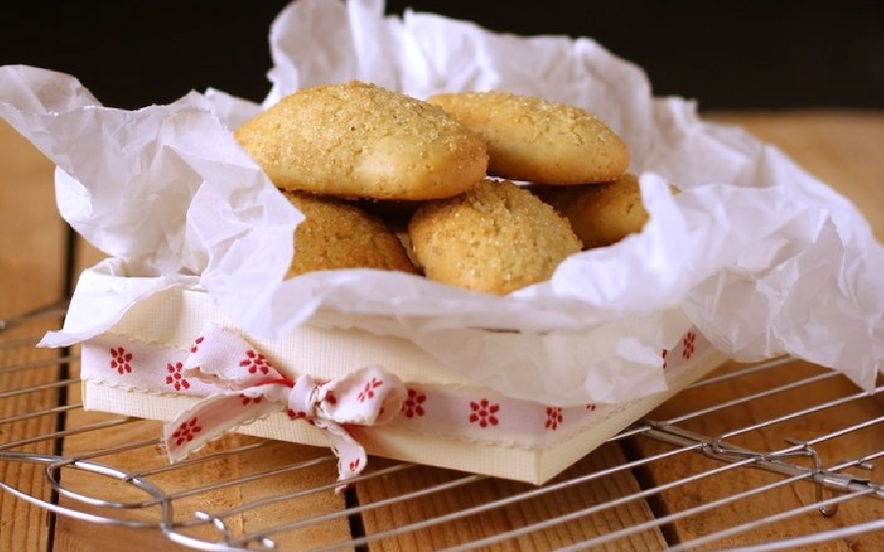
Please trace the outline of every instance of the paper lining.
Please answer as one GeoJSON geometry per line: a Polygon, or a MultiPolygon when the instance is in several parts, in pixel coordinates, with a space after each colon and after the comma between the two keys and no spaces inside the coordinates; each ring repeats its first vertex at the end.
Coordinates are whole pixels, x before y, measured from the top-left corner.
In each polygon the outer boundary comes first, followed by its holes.
{"type": "Polygon", "coordinates": [[[272,87],[265,104],[304,85],[358,78],[421,97],[436,92],[499,87],[584,107],[608,122],[626,141],[651,219],[644,231],[613,246],[574,255],[561,265],[551,280],[503,297],[474,294],[411,275],[356,270],[315,273],[281,282],[292,253],[292,230],[301,218],[237,144],[229,131],[259,107],[221,93],[191,93],[174,103],[131,112],[104,107],[74,77],[29,67],[0,67],[0,114],[57,164],[56,195],[61,215],[86,239],[115,258],[84,274],[74,294],[71,315],[62,332],[48,334],[42,344],[61,347],[107,331],[134,305],[165,289],[201,287],[241,330],[272,340],[307,322],[403,337],[418,345],[448,371],[514,397],[540,397],[549,402],[621,401],[658,392],[666,387],[654,352],[673,345],[693,324],[729,357],[756,360],[786,353],[840,370],[866,389],[874,388],[876,375],[884,369],[884,288],[878,275],[884,270],[884,251],[855,207],[774,149],[739,130],[700,121],[693,102],[679,98],[653,98],[645,73],[588,38],[506,36],[436,15],[407,12],[403,18],[385,17],[380,0],[297,0],[282,12],[271,29],[272,87]],[[522,333],[522,340],[473,329],[491,327],[522,333]],[[537,387],[536,373],[553,373],[537,387]],[[668,191],[670,182],[683,190],[674,197],[668,191]]]}

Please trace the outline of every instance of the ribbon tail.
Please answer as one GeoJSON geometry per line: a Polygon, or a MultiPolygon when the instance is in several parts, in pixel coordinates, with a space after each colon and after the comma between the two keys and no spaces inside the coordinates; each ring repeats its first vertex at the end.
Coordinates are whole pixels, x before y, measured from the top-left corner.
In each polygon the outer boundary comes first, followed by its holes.
{"type": "Polygon", "coordinates": [[[336,488],[336,492],[341,492],[347,488],[346,481],[360,474],[367,464],[367,457],[364,447],[359,443],[341,426],[333,422],[318,419],[313,422],[318,427],[325,430],[329,436],[331,449],[338,458],[338,469],[339,475],[338,480],[344,483],[336,488]]]}
{"type": "Polygon", "coordinates": [[[264,400],[249,399],[240,392],[230,392],[210,396],[199,401],[190,408],[184,411],[165,426],[163,440],[170,462],[180,461],[206,444],[244,423],[254,420],[279,409],[279,404],[264,400]]]}
{"type": "Polygon", "coordinates": [[[253,387],[263,381],[283,378],[282,374],[273,368],[271,361],[255,348],[236,330],[210,322],[205,325],[200,334],[196,337],[184,362],[183,372],[188,376],[232,390],[253,387]]]}

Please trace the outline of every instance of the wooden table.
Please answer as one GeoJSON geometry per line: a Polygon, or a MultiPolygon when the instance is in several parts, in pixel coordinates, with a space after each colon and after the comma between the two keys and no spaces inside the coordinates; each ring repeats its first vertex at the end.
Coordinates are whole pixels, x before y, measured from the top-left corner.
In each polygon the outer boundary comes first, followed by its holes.
{"type": "MultiPolygon", "coordinates": [[[[78,271],[101,257],[86,244],[75,244],[54,206],[51,163],[4,123],[0,127],[0,320],[65,298],[78,271]]],[[[884,113],[828,112],[715,114],[709,118],[740,125],[782,148],[808,169],[856,202],[881,238],[884,233],[884,113]]],[[[718,464],[697,454],[683,454],[605,479],[589,491],[565,492],[511,507],[465,523],[434,527],[405,539],[384,541],[372,546],[372,550],[430,550],[485,536],[492,527],[509,527],[518,518],[542,519],[562,514],[565,502],[585,500],[588,492],[598,500],[611,500],[649,484],[662,485],[718,464]]],[[[125,549],[132,552],[187,549],[143,530],[100,526],[62,516],[55,519],[24,501],[0,491],[0,552],[93,552],[125,549]]],[[[760,475],[754,470],[741,470],[662,492],[642,504],[631,503],[597,516],[550,531],[533,532],[496,549],[549,550],[583,538],[605,524],[627,526],[737,492],[760,475]]],[[[651,529],[628,542],[633,550],[653,550],[736,524],[747,511],[764,517],[775,502],[781,510],[808,503],[807,495],[786,486],[731,507],[716,508],[651,529]]],[[[486,502],[521,487],[486,479],[466,492],[450,494],[447,499],[416,500],[366,512],[362,520],[367,532],[486,502]]],[[[838,527],[884,517],[881,501],[865,500],[853,507],[845,503],[836,517],[803,516],[736,535],[722,542],[732,545],[838,527]]],[[[720,403],[751,394],[773,383],[760,378],[679,394],[653,413],[667,419],[703,404],[720,403]]],[[[58,373],[38,370],[3,372],[3,366],[15,366],[52,357],[54,352],[20,347],[15,353],[0,347],[0,393],[50,382],[58,373]]],[[[666,444],[639,438],[627,446],[605,445],[574,469],[596,470],[666,451],[666,444]]],[[[395,488],[425,486],[451,477],[437,470],[420,468],[356,489],[362,503],[379,501],[395,488]]],[[[0,462],[0,479],[41,498],[51,499],[40,467],[0,462]]],[[[44,392],[0,401],[0,419],[78,398],[48,390],[44,392]]],[[[821,400],[857,392],[844,378],[836,377],[782,398],[779,406],[798,409],[809,394],[821,400]]],[[[884,535],[879,531],[823,543],[807,549],[841,551],[884,550],[884,535]]],[[[884,450],[884,429],[879,422],[867,432],[847,435],[833,454],[847,453],[850,446],[864,447],[864,451],[884,450]]],[[[880,395],[852,402],[838,413],[837,419],[876,420],[884,414],[880,395]]],[[[52,417],[0,427],[0,444],[20,437],[54,431],[52,417]]],[[[729,414],[729,422],[746,425],[776,415],[769,403],[742,403],[729,414]]],[[[788,429],[800,439],[831,430],[833,416],[811,417],[788,429]]],[[[770,450],[782,436],[773,428],[744,435],[741,444],[755,450],[770,450]]],[[[300,534],[298,544],[321,543],[332,533],[349,531],[345,517],[317,531],[300,534]]],[[[721,434],[722,419],[698,420],[691,429],[711,435],[721,434]]],[[[231,503],[261,494],[262,490],[229,492],[217,500],[231,503]]],[[[126,442],[145,436],[124,428],[110,433],[108,439],[126,442]]],[[[343,508],[343,498],[324,496],[312,508],[343,508]]],[[[29,338],[57,325],[57,319],[29,325],[29,338]]],[[[87,445],[73,437],[61,445],[65,453],[74,454],[87,445]]],[[[797,363],[793,373],[819,374],[819,368],[797,363]]],[[[71,412],[68,425],[85,423],[90,414],[71,412]]],[[[25,337],[15,329],[0,335],[0,341],[25,337]]],[[[303,477],[318,478],[316,470],[304,472],[303,477]]],[[[230,464],[225,470],[245,470],[244,466],[230,464]]],[[[304,459],[318,453],[306,451],[304,459]]]]}

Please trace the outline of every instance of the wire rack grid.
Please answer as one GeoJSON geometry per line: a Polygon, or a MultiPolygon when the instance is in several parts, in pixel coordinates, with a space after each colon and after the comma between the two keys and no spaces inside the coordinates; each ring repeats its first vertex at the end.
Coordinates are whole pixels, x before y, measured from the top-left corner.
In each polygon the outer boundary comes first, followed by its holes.
{"type": "Polygon", "coordinates": [[[753,365],[730,364],[680,393],[676,407],[667,403],[616,436],[545,486],[533,486],[478,475],[372,458],[369,467],[344,493],[336,493],[336,459],[326,450],[235,435],[225,437],[184,462],[169,465],[161,451],[159,423],[82,410],[76,350],[33,353],[41,332],[58,324],[65,305],[56,305],[0,322],[0,378],[7,380],[0,394],[0,489],[48,514],[50,532],[67,523],[108,526],[171,541],[182,548],[213,551],[254,550],[449,550],[873,550],[884,549],[884,486],[872,470],[884,453],[884,385],[867,394],[851,386],[837,373],[784,358],[753,365]],[[724,401],[717,389],[724,387],[739,391],[724,401]]]}

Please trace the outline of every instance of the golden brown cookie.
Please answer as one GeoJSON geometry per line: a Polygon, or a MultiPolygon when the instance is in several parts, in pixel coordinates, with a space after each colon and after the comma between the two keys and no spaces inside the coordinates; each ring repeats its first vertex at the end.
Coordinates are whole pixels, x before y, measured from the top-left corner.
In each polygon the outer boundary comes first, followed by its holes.
{"type": "Polygon", "coordinates": [[[487,165],[486,147],[481,137],[467,129],[443,109],[372,84],[353,81],[345,84],[325,85],[302,89],[284,98],[237,129],[234,136],[278,188],[347,197],[412,200],[448,197],[463,192],[485,177],[487,165]]]}
{"type": "Polygon", "coordinates": [[[488,173],[505,178],[547,184],[572,184],[608,181],[618,178],[628,168],[629,152],[625,143],[604,121],[583,109],[539,98],[498,91],[489,92],[445,93],[432,96],[427,101],[442,107],[459,118],[465,125],[481,133],[486,138],[489,156],[488,173]]]}
{"type": "Polygon", "coordinates": [[[643,204],[637,176],[628,173],[610,183],[589,187],[566,207],[563,212],[570,222],[575,233],[582,241],[586,249],[610,245],[619,241],[630,234],[641,232],[649,216],[643,204]]]}
{"type": "Polygon", "coordinates": [[[409,234],[414,255],[428,278],[473,290],[503,295],[528,285],[549,279],[561,261],[581,249],[581,245],[565,219],[531,193],[510,182],[487,179],[464,194],[453,198],[428,202],[417,210],[409,223],[409,234]]]}
{"type": "Polygon", "coordinates": [[[283,191],[284,195],[304,214],[305,218],[296,228],[294,236],[295,244],[295,253],[286,278],[291,278],[304,273],[321,270],[355,268],[370,268],[417,273],[416,269],[409,259],[406,251],[397,237],[379,218],[368,214],[353,206],[334,199],[299,192],[283,191]]]}

